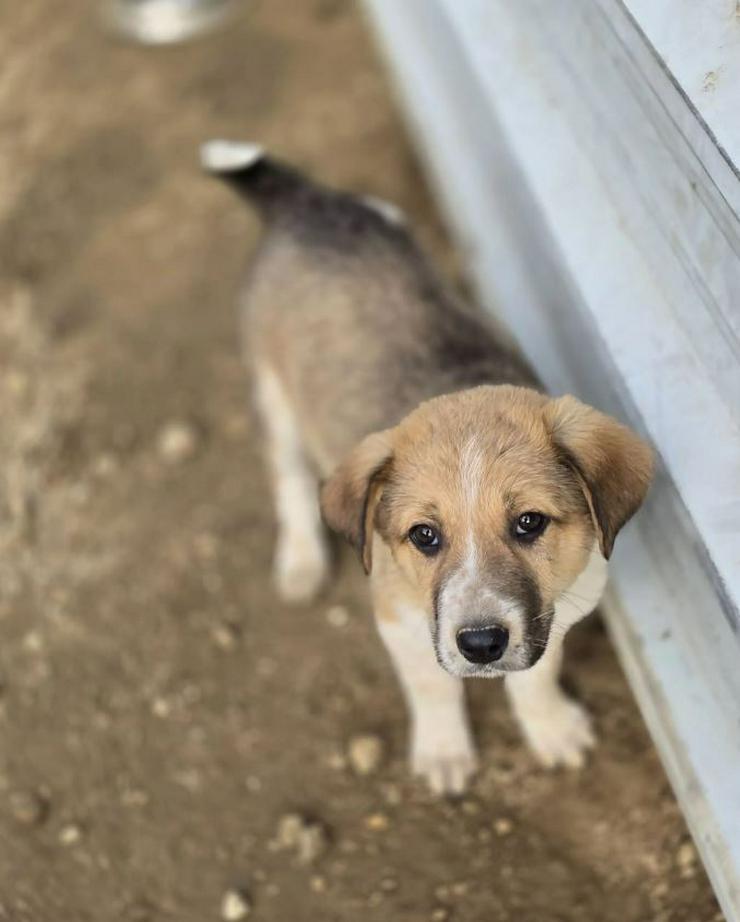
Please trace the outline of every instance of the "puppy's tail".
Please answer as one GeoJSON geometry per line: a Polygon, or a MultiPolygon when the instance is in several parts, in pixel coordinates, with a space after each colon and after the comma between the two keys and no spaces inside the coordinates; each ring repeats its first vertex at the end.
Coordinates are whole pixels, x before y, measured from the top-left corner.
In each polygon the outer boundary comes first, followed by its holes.
{"type": "Polygon", "coordinates": [[[257,207],[265,218],[270,218],[276,211],[306,194],[312,187],[311,182],[297,171],[267,155],[261,146],[252,143],[223,140],[211,140],[200,147],[200,158],[202,167],[228,184],[241,196],[257,207]]]}

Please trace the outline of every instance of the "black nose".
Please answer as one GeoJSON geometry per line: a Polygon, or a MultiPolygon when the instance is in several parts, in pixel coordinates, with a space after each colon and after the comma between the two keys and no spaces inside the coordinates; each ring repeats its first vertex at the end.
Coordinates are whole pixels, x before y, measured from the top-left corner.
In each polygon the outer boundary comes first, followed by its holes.
{"type": "Polygon", "coordinates": [[[485,664],[497,661],[502,657],[508,645],[509,633],[506,628],[498,626],[491,627],[463,629],[458,632],[456,639],[459,650],[468,661],[479,664],[485,664]]]}

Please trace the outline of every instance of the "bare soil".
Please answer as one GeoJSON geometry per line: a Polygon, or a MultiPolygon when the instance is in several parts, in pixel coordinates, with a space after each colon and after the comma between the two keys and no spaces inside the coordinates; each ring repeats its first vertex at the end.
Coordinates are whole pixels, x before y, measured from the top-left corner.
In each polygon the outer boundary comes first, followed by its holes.
{"type": "Polygon", "coordinates": [[[468,798],[439,803],[407,775],[404,759],[405,719],[398,688],[373,630],[360,567],[343,552],[336,583],[318,605],[297,611],[277,602],[269,581],[273,520],[239,352],[233,303],[245,257],[258,238],[258,224],[240,204],[196,169],[196,145],[214,134],[258,139],[329,182],[395,200],[410,213],[439,260],[454,274],[456,264],[424,186],[359,10],[350,0],[251,0],[231,27],[190,45],[156,50],[130,47],[104,35],[91,2],[30,0],[4,5],[0,33],[0,709],[0,919],[28,922],[216,920],[229,887],[248,893],[254,920],[383,920],[707,922],[721,918],[675,802],[600,622],[592,618],[569,643],[568,679],[594,711],[602,745],[582,773],[544,773],[523,748],[498,684],[472,684],[471,694],[485,768],[468,798]],[[275,839],[282,815],[295,811],[327,831],[328,849],[305,867],[275,839]],[[378,772],[359,778],[345,765],[347,741],[359,731],[381,736],[387,754],[378,772]]]}

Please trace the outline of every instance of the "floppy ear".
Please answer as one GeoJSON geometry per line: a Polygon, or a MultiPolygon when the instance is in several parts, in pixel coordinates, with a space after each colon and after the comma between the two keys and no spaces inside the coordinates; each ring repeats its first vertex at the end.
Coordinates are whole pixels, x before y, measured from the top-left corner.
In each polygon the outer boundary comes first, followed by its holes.
{"type": "Polygon", "coordinates": [[[368,435],[339,465],[324,485],[321,492],[321,510],[327,525],[348,539],[359,552],[366,574],[370,572],[372,564],[372,540],[375,511],[390,468],[392,456],[392,429],[368,435]]]}
{"type": "Polygon", "coordinates": [[[650,447],[628,428],[569,395],[549,402],[545,412],[556,447],[578,478],[589,508],[603,556],[609,559],[617,533],[637,510],[644,499],[653,474],[653,453],[650,447]]]}

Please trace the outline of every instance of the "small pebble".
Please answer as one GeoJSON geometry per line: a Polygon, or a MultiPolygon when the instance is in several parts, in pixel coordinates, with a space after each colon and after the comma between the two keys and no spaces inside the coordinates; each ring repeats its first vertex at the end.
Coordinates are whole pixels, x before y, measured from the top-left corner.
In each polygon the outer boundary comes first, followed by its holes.
{"type": "Polygon", "coordinates": [[[163,719],[169,717],[171,710],[171,706],[167,699],[159,697],[154,699],[151,705],[151,711],[156,716],[163,719]]]}
{"type": "Polygon", "coordinates": [[[343,771],[347,768],[348,762],[347,758],[342,753],[334,752],[329,755],[327,759],[327,766],[333,770],[338,771],[343,771]]]}
{"type": "Polygon", "coordinates": [[[282,848],[293,848],[297,847],[301,831],[304,827],[305,821],[299,814],[292,813],[285,815],[279,820],[277,834],[277,841],[282,848]]]}
{"type": "Polygon", "coordinates": [[[390,824],[388,817],[382,813],[375,813],[368,815],[365,819],[365,824],[368,829],[372,831],[384,831],[388,829],[390,824]]]}
{"type": "Polygon", "coordinates": [[[60,830],[58,838],[61,845],[70,846],[77,844],[82,839],[82,831],[79,825],[73,824],[67,824],[60,830]]]}
{"type": "Polygon", "coordinates": [[[438,907],[432,911],[431,915],[431,919],[435,922],[446,922],[450,917],[450,913],[448,909],[444,907],[438,907]]]}
{"type": "Polygon", "coordinates": [[[283,816],[278,823],[277,838],[277,845],[279,849],[290,849],[295,850],[299,863],[306,865],[312,864],[316,861],[327,851],[329,844],[329,837],[327,831],[321,823],[310,821],[298,814],[292,813],[283,816]]]}
{"type": "Polygon", "coordinates": [[[678,849],[676,855],[676,862],[682,877],[687,878],[694,876],[697,859],[697,852],[692,842],[686,841],[678,849]]]}
{"type": "Polygon", "coordinates": [[[356,774],[362,776],[367,776],[376,772],[380,766],[384,755],[384,744],[379,736],[367,734],[353,737],[349,742],[348,755],[351,766],[356,774]]]}
{"type": "Polygon", "coordinates": [[[298,844],[297,851],[298,862],[305,865],[313,864],[327,851],[329,843],[327,834],[323,827],[318,824],[315,823],[305,826],[301,833],[298,844]]]}
{"type": "Polygon", "coordinates": [[[233,624],[224,623],[213,627],[211,634],[214,644],[221,649],[227,651],[233,650],[236,646],[239,635],[237,628],[233,624]]]}
{"type": "Polygon", "coordinates": [[[371,907],[376,907],[380,905],[383,901],[384,897],[383,893],[379,891],[374,891],[369,894],[367,901],[367,905],[371,907]]]}
{"type": "Polygon", "coordinates": [[[503,837],[509,835],[513,830],[513,824],[511,820],[505,817],[500,817],[495,820],[493,824],[494,830],[497,835],[503,837]]]}
{"type": "Polygon", "coordinates": [[[667,881],[659,881],[651,890],[652,895],[659,900],[665,898],[668,894],[670,889],[669,885],[667,881]]]}
{"type": "Polygon", "coordinates": [[[202,786],[202,779],[200,771],[196,768],[183,768],[183,769],[173,772],[172,777],[173,781],[180,786],[191,793],[194,793],[200,790],[202,786]]]}
{"type": "Polygon", "coordinates": [[[43,647],[43,641],[39,632],[37,631],[30,631],[23,637],[23,646],[27,651],[36,653],[41,651],[43,647]]]}
{"type": "Polygon", "coordinates": [[[310,880],[310,889],[315,893],[324,893],[327,888],[326,878],[319,875],[313,875],[310,880]]]}
{"type": "Polygon", "coordinates": [[[221,916],[224,922],[240,922],[238,921],[244,919],[251,913],[251,903],[248,897],[243,891],[235,889],[230,889],[224,894],[221,904],[221,916]]]}
{"type": "Polygon", "coordinates": [[[253,775],[249,775],[245,780],[245,786],[247,790],[251,793],[259,793],[262,789],[262,783],[259,777],[253,775]]]}
{"type": "Polygon", "coordinates": [[[172,465],[183,463],[193,457],[197,448],[197,435],[193,426],[184,421],[170,421],[164,425],[158,434],[157,443],[158,454],[163,462],[172,465]]]}
{"type": "Polygon", "coordinates": [[[398,882],[395,878],[388,877],[381,879],[380,885],[380,889],[387,893],[395,892],[398,888],[398,882]]]}
{"type": "Polygon", "coordinates": [[[692,842],[686,840],[679,848],[676,854],[676,861],[680,868],[692,865],[697,861],[697,854],[694,846],[692,842]]]}
{"type": "Polygon", "coordinates": [[[48,802],[38,794],[34,792],[19,791],[10,794],[10,809],[13,817],[18,823],[28,826],[38,825],[44,821],[48,812],[48,802]]]}
{"type": "Polygon", "coordinates": [[[330,626],[340,629],[346,627],[349,621],[349,614],[346,608],[340,605],[334,605],[327,610],[326,619],[330,626]]]}

